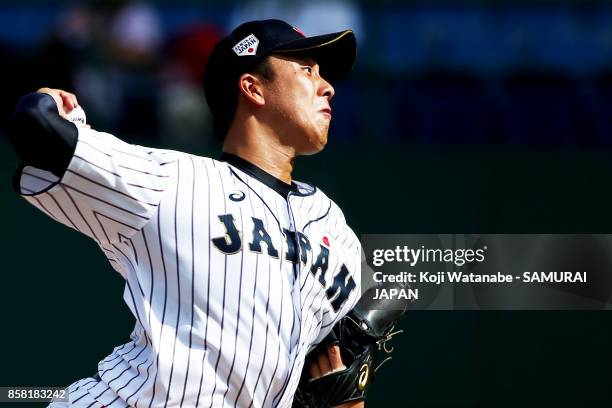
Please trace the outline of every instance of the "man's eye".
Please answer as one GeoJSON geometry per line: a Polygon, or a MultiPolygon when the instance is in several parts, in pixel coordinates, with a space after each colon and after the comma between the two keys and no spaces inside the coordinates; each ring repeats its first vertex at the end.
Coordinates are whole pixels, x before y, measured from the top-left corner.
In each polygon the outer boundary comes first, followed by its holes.
{"type": "Polygon", "coordinates": [[[312,73],[312,67],[306,66],[304,66],[303,69],[310,74],[312,73]]]}

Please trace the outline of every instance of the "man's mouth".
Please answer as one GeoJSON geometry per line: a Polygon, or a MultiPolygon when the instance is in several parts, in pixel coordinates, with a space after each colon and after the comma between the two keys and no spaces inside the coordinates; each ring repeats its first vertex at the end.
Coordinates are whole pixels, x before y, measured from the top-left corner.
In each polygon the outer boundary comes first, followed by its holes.
{"type": "Polygon", "coordinates": [[[330,119],[332,118],[332,112],[331,108],[325,108],[320,110],[324,115],[325,116],[330,119]]]}

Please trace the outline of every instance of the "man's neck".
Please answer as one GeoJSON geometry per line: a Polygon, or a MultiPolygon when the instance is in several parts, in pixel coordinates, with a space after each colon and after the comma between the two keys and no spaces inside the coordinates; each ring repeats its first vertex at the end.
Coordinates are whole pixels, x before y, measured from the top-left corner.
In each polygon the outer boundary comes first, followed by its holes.
{"type": "Polygon", "coordinates": [[[255,165],[271,175],[288,184],[291,184],[293,167],[293,161],[295,156],[293,152],[273,143],[268,143],[265,137],[242,135],[239,137],[230,132],[226,137],[223,146],[223,151],[237,156],[255,165]]]}

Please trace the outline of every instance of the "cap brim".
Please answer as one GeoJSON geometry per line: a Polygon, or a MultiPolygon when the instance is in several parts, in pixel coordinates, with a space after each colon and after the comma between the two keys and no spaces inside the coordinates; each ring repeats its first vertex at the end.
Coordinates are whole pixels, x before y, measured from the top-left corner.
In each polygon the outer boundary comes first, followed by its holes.
{"type": "Polygon", "coordinates": [[[283,44],[270,52],[280,54],[306,56],[314,58],[320,66],[321,74],[324,78],[330,81],[336,81],[345,78],[351,70],[354,64],[356,57],[356,39],[352,30],[347,30],[340,32],[303,38],[283,44]]]}

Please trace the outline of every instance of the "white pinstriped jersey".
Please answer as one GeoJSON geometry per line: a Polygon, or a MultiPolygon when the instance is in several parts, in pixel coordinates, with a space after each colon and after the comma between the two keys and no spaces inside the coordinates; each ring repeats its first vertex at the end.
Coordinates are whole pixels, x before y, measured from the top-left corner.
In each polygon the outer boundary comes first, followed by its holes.
{"type": "Polygon", "coordinates": [[[61,180],[49,172],[25,166],[18,182],[25,199],[56,220],[95,239],[115,270],[126,280],[124,299],[137,321],[129,342],[115,348],[98,366],[99,379],[88,378],[70,385],[70,406],[105,407],[290,407],[307,352],[325,337],[337,320],[352,308],[360,296],[360,244],[337,205],[316,188],[297,182],[286,199],[264,179],[238,165],[168,150],[158,150],[127,144],[111,135],[80,127],[77,146],[69,167],[61,180]]]}

